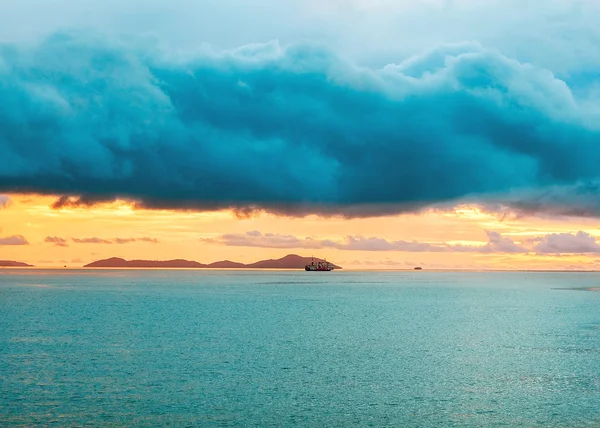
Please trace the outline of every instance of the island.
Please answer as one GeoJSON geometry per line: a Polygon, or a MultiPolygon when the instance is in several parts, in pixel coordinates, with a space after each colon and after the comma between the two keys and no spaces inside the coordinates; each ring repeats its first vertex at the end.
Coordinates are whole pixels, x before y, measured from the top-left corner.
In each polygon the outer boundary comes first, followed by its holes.
{"type": "MultiPolygon", "coordinates": [[[[83,266],[86,268],[177,268],[218,269],[303,269],[314,260],[315,263],[323,260],[318,258],[304,257],[295,254],[291,254],[279,259],[273,259],[263,260],[253,263],[247,264],[226,260],[207,264],[181,259],[161,261],[157,260],[126,260],[122,258],[114,257],[93,262],[83,266]]],[[[333,265],[334,269],[343,269],[339,266],[333,265]]]]}
{"type": "Polygon", "coordinates": [[[34,266],[26,263],[14,261],[4,260],[0,260],[0,267],[32,267],[34,266]]]}
{"type": "Polygon", "coordinates": [[[143,260],[127,260],[117,257],[113,257],[108,259],[99,260],[86,265],[83,267],[114,268],[128,267],[143,268],[204,268],[208,266],[197,262],[179,259],[163,261],[143,260]]]}

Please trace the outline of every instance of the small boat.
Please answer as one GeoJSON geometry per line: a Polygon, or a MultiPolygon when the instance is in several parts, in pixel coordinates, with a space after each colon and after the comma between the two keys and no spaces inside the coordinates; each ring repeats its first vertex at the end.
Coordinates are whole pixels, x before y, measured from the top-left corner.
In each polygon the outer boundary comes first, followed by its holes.
{"type": "Polygon", "coordinates": [[[331,271],[334,269],[333,265],[325,260],[323,261],[317,261],[315,264],[314,257],[313,256],[311,263],[306,265],[305,268],[306,271],[331,271]]]}

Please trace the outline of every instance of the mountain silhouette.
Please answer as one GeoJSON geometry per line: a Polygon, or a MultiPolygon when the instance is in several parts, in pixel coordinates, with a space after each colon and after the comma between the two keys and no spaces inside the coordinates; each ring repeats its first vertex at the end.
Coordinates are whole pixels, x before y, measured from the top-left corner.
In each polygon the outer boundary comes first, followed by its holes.
{"type": "Polygon", "coordinates": [[[33,265],[21,262],[4,260],[0,260],[0,267],[32,267],[33,265]]]}
{"type": "MultiPolygon", "coordinates": [[[[303,257],[295,254],[291,254],[279,259],[274,259],[262,260],[254,263],[246,264],[227,260],[214,262],[209,264],[203,264],[195,261],[191,261],[180,259],[163,261],[149,260],[126,260],[122,258],[114,257],[93,262],[83,266],[90,268],[209,268],[232,269],[253,269],[257,268],[264,269],[302,269],[314,259],[311,257],[303,257]]],[[[322,259],[314,258],[315,263],[319,261],[323,261],[322,259]]],[[[340,266],[333,265],[335,269],[341,269],[340,266]]]]}

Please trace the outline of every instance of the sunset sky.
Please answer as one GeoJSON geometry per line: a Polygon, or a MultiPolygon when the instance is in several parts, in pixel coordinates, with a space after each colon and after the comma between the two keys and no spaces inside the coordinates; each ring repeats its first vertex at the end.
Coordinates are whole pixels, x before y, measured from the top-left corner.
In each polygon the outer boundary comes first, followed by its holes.
{"type": "Polygon", "coordinates": [[[223,1],[9,0],[0,6],[0,260],[16,260],[40,266],[79,266],[101,258],[185,259],[209,262],[226,259],[247,262],[291,254],[324,257],[346,268],[365,269],[459,268],[464,269],[599,269],[600,257],[600,2],[589,0],[555,0],[520,2],[513,0],[291,0],[223,1]]]}

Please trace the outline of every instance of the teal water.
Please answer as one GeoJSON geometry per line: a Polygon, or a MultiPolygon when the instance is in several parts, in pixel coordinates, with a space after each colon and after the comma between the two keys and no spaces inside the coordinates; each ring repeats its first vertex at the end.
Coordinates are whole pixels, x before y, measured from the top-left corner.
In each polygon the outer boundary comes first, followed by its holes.
{"type": "Polygon", "coordinates": [[[58,271],[0,269],[0,425],[234,426],[398,426],[405,427],[454,426],[600,426],[600,293],[588,290],[600,286],[600,273],[338,272],[324,273],[257,271],[58,271]]]}

